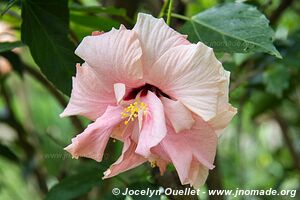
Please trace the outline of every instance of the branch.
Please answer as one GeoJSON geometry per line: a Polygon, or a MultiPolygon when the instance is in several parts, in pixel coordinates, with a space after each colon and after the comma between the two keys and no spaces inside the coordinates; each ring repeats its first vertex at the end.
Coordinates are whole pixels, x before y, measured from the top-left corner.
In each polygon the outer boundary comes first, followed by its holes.
{"type": "Polygon", "coordinates": [[[298,172],[300,175],[300,162],[299,157],[297,154],[297,152],[294,146],[291,138],[289,134],[288,125],[284,118],[276,111],[274,111],[274,117],[275,119],[278,123],[282,131],[282,134],[286,144],[294,162],[294,166],[295,168],[298,172]]]}
{"type": "Polygon", "coordinates": [[[280,4],[275,11],[273,11],[269,18],[270,22],[270,25],[274,25],[276,24],[278,20],[286,9],[293,3],[293,0],[282,0],[280,4]]]}

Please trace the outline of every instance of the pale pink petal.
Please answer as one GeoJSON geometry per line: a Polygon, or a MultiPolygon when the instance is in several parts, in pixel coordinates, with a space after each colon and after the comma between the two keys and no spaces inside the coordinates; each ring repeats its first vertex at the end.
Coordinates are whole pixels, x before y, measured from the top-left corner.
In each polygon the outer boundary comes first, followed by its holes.
{"type": "Polygon", "coordinates": [[[151,68],[155,61],[156,61],[168,50],[173,47],[184,44],[189,44],[188,40],[186,40],[186,36],[180,34],[171,28],[165,23],[163,19],[157,19],[148,14],[140,13],[138,15],[137,21],[133,29],[133,30],[137,32],[142,47],[143,53],[143,58],[142,56],[143,62],[144,72],[147,74],[148,69],[151,68]]]}
{"type": "Polygon", "coordinates": [[[73,115],[81,115],[86,117],[91,120],[95,120],[104,113],[108,105],[115,105],[116,103],[113,90],[108,89],[99,78],[95,72],[94,69],[85,63],[81,67],[78,63],[76,67],[77,70],[76,77],[73,77],[73,87],[70,100],[68,105],[64,111],[59,115],[62,117],[73,115]]]}
{"type": "Polygon", "coordinates": [[[189,184],[195,188],[195,189],[199,189],[200,186],[204,185],[205,182],[207,178],[209,173],[209,169],[208,168],[204,166],[195,159],[193,159],[191,165],[189,172],[189,176],[188,177],[185,181],[184,184],[189,184]]]}
{"type": "Polygon", "coordinates": [[[124,83],[128,87],[137,87],[142,84],[140,79],[143,77],[143,73],[142,69],[141,62],[142,49],[141,49],[137,34],[133,30],[128,30],[124,27],[120,27],[120,30],[113,29],[110,31],[97,36],[89,36],[85,37],[76,50],[75,53],[89,64],[96,71],[103,82],[104,82],[112,88],[114,83],[124,83]]]}
{"type": "Polygon", "coordinates": [[[179,133],[180,131],[190,129],[193,125],[195,121],[194,120],[192,116],[192,114],[180,101],[176,101],[163,97],[161,97],[162,104],[163,104],[166,117],[169,119],[176,133],[179,133]]]}
{"type": "Polygon", "coordinates": [[[168,127],[168,133],[161,143],[161,144],[173,163],[178,173],[180,179],[183,184],[190,181],[190,177],[189,172],[192,165],[193,159],[210,169],[214,168],[213,164],[216,151],[217,143],[217,136],[212,128],[205,122],[201,118],[194,117],[196,121],[194,125],[191,130],[182,131],[178,134],[173,131],[172,128],[168,127]]]}
{"type": "Polygon", "coordinates": [[[160,143],[163,138],[165,137],[166,133],[167,132],[163,106],[159,98],[154,94],[150,91],[148,91],[147,95],[143,97],[140,98],[143,103],[147,104],[148,108],[147,114],[143,116],[143,122],[142,129],[141,129],[138,141],[136,152],[137,153],[144,156],[145,157],[149,157],[151,153],[150,149],[160,143]]]}
{"type": "Polygon", "coordinates": [[[112,177],[117,175],[123,172],[131,169],[138,166],[147,161],[145,158],[135,153],[136,145],[136,144],[129,139],[126,139],[124,142],[123,151],[122,149],[122,154],[117,161],[113,164],[111,166],[108,170],[104,172],[104,176],[103,179],[112,177]]]}
{"type": "Polygon", "coordinates": [[[222,66],[222,65],[216,58],[212,49],[201,43],[196,44],[183,45],[175,47],[166,52],[153,66],[149,72],[149,83],[156,86],[168,95],[178,100],[192,111],[205,120],[208,120],[215,116],[217,111],[218,98],[223,92],[222,84],[226,81],[225,71],[222,66]]]}
{"type": "Polygon", "coordinates": [[[99,162],[102,160],[103,154],[104,151],[110,136],[114,127],[120,123],[122,119],[120,113],[122,112],[123,108],[119,106],[116,107],[108,106],[106,112],[93,123],[88,126],[84,131],[84,132],[78,135],[72,139],[72,143],[64,149],[69,152],[75,158],[81,157],[85,157],[93,159],[99,162]]]}
{"type": "Polygon", "coordinates": [[[229,99],[228,97],[229,91],[230,72],[226,72],[226,81],[223,86],[223,95],[219,96],[218,103],[217,112],[216,116],[209,120],[208,122],[215,130],[218,135],[220,135],[222,132],[230,122],[233,117],[237,112],[237,109],[232,106],[228,103],[229,99]]]}
{"type": "Polygon", "coordinates": [[[126,88],[125,84],[121,83],[115,83],[114,86],[114,91],[116,99],[118,103],[122,100],[126,92],[126,88]]]}

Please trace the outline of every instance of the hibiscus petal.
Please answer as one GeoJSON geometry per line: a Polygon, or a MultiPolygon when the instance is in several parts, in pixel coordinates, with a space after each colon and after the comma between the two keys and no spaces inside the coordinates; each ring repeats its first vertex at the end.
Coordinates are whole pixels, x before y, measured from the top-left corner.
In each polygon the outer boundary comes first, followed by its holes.
{"type": "Polygon", "coordinates": [[[170,96],[178,100],[191,110],[207,121],[216,115],[219,96],[223,93],[223,89],[222,85],[226,80],[225,72],[220,62],[216,58],[213,52],[213,50],[202,43],[197,44],[183,45],[175,47],[166,52],[153,66],[149,74],[149,83],[156,86],[170,96]]]}
{"type": "Polygon", "coordinates": [[[212,128],[206,122],[199,118],[195,117],[195,124],[191,130],[186,130],[176,134],[172,128],[168,126],[168,133],[161,143],[161,144],[173,163],[177,171],[182,184],[184,184],[187,182],[191,182],[190,169],[194,167],[193,165],[194,159],[201,164],[206,167],[210,169],[214,168],[213,163],[216,151],[217,143],[217,136],[212,128]]]}
{"type": "Polygon", "coordinates": [[[155,61],[156,61],[169,49],[176,46],[184,44],[189,44],[188,40],[186,40],[186,36],[180,34],[171,28],[165,23],[163,19],[159,19],[155,18],[148,14],[140,13],[138,15],[137,21],[133,29],[133,30],[137,32],[142,47],[143,53],[143,59],[144,71],[147,75],[147,70],[152,67],[155,61]]]}
{"type": "Polygon", "coordinates": [[[166,133],[167,132],[163,106],[160,100],[156,95],[149,91],[148,91],[147,95],[143,97],[141,97],[141,101],[148,105],[148,111],[146,116],[143,116],[143,122],[142,129],[141,129],[138,141],[136,152],[137,153],[144,156],[145,157],[149,157],[151,153],[150,149],[160,143],[163,138],[165,137],[166,133]]]}
{"type": "Polygon", "coordinates": [[[116,99],[118,103],[122,100],[126,92],[126,88],[125,84],[121,83],[115,83],[114,86],[114,91],[116,99]]]}
{"type": "Polygon", "coordinates": [[[217,112],[216,116],[209,120],[208,122],[215,130],[218,135],[220,135],[222,132],[230,122],[233,117],[237,112],[237,109],[232,106],[228,103],[229,99],[228,97],[229,91],[230,72],[226,72],[226,81],[223,86],[223,95],[220,96],[218,100],[218,103],[217,112]]]}
{"type": "Polygon", "coordinates": [[[179,133],[180,131],[190,129],[193,125],[195,121],[194,120],[191,113],[180,101],[176,101],[163,97],[160,98],[163,104],[165,113],[167,118],[169,119],[176,133],[179,133]]]}
{"type": "Polygon", "coordinates": [[[189,172],[189,176],[188,177],[185,181],[184,184],[189,184],[195,188],[196,189],[197,189],[204,184],[207,178],[209,173],[209,169],[201,164],[197,160],[193,159],[189,172]]]}
{"type": "Polygon", "coordinates": [[[109,105],[105,113],[93,123],[88,126],[84,131],[84,132],[78,135],[72,139],[72,143],[64,149],[69,152],[75,158],[81,157],[85,157],[93,159],[99,162],[102,160],[103,154],[108,141],[114,127],[120,123],[122,119],[120,114],[123,109],[121,106],[113,107],[109,105]]]}
{"type": "Polygon", "coordinates": [[[136,144],[129,139],[126,139],[124,142],[123,151],[122,149],[122,154],[119,158],[108,170],[104,172],[104,176],[103,179],[112,177],[117,175],[123,172],[131,169],[142,164],[143,163],[147,161],[145,158],[135,153],[136,145],[136,144]]]}
{"type": "Polygon", "coordinates": [[[78,63],[76,67],[77,70],[76,77],[73,77],[73,87],[70,100],[67,107],[60,115],[60,117],[64,117],[74,115],[80,115],[84,116],[89,119],[94,121],[104,113],[108,105],[114,105],[116,101],[115,100],[113,91],[108,90],[104,85],[95,72],[93,68],[91,68],[88,64],[84,63],[81,67],[78,63]]]}
{"type": "Polygon", "coordinates": [[[138,38],[137,34],[131,30],[126,30],[125,26],[120,26],[120,30],[112,29],[111,31],[102,34],[98,36],[89,36],[85,37],[76,50],[75,53],[84,60],[92,67],[94,68],[103,82],[104,82],[112,88],[114,83],[124,83],[128,87],[137,87],[142,84],[140,80],[143,75],[141,64],[141,58],[142,52],[138,38]]]}

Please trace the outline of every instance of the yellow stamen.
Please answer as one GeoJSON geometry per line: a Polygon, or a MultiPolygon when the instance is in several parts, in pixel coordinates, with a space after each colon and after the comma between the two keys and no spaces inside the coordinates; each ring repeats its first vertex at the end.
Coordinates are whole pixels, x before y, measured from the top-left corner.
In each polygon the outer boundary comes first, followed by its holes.
{"type": "Polygon", "coordinates": [[[125,126],[126,124],[127,126],[130,121],[134,121],[138,116],[138,114],[141,110],[145,116],[147,114],[148,106],[144,102],[136,101],[134,103],[129,105],[128,107],[124,108],[123,112],[121,114],[121,118],[127,118],[124,122],[125,126]]]}
{"type": "Polygon", "coordinates": [[[152,168],[155,168],[157,166],[157,162],[154,160],[155,161],[151,161],[150,164],[152,168]]]}

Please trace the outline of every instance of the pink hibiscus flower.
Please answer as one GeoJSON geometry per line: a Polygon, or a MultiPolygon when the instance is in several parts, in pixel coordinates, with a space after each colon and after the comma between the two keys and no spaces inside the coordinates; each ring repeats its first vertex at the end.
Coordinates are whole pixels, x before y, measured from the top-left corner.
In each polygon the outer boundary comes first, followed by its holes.
{"type": "Polygon", "coordinates": [[[168,163],[173,163],[177,171],[182,184],[188,184],[198,187],[204,183],[207,177],[209,169],[213,169],[213,164],[216,151],[218,135],[228,124],[237,111],[228,102],[228,95],[229,73],[223,69],[222,65],[216,58],[212,49],[202,43],[192,44],[183,36],[166,25],[163,19],[158,19],[146,14],[139,14],[136,24],[132,30],[128,30],[122,25],[119,30],[113,29],[106,33],[95,33],[91,36],[85,37],[74,53],[79,56],[86,62],[81,65],[77,64],[77,73],[73,80],[73,88],[69,104],[60,116],[81,115],[93,121],[84,132],[72,139],[72,143],[65,148],[74,158],[85,157],[101,162],[104,151],[110,137],[117,139],[124,142],[122,155],[104,174],[104,178],[111,177],[149,161],[153,167],[158,166],[162,175],[168,163]]]}

